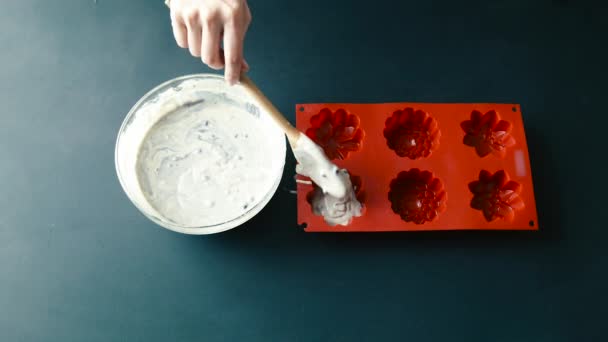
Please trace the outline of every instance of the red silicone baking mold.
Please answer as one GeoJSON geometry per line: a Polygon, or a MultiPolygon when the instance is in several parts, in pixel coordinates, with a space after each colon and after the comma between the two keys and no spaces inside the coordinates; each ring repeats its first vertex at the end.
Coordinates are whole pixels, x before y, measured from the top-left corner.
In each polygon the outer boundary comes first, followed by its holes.
{"type": "Polygon", "coordinates": [[[483,229],[494,230],[538,230],[535,200],[526,139],[519,104],[441,104],[419,103],[386,103],[382,104],[301,104],[296,106],[296,126],[322,147],[333,162],[349,171],[359,200],[364,204],[363,216],[354,218],[349,226],[331,226],[325,223],[322,217],[314,215],[309,201],[315,191],[320,191],[316,186],[298,183],[298,221],[309,232],[404,231],[483,229]]]}

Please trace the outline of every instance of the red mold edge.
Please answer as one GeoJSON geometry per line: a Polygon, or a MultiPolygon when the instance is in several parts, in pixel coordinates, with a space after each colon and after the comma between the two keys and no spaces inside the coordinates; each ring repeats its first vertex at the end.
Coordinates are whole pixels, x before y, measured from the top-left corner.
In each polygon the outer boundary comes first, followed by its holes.
{"type": "Polygon", "coordinates": [[[469,189],[474,195],[471,201],[470,206],[474,209],[482,211],[485,219],[490,222],[500,218],[508,222],[512,222],[515,216],[515,212],[524,208],[525,205],[520,195],[522,190],[521,184],[515,181],[510,180],[508,175],[503,169],[493,174],[486,170],[482,170],[479,175],[479,179],[468,184],[469,189]]]}
{"type": "Polygon", "coordinates": [[[507,148],[514,146],[516,141],[510,134],[512,127],[511,123],[500,118],[499,114],[495,111],[491,110],[484,114],[474,109],[471,114],[470,120],[461,122],[461,127],[465,133],[463,143],[468,146],[475,148],[476,152],[479,157],[484,157],[491,153],[501,158],[505,157],[507,148]]]}
{"type": "Polygon", "coordinates": [[[421,110],[415,110],[409,107],[402,110],[396,110],[385,122],[385,127],[383,133],[389,148],[395,151],[398,156],[403,157],[407,157],[413,160],[418,158],[427,157],[439,147],[439,140],[441,136],[437,121],[427,113],[421,110]]]}
{"type": "Polygon", "coordinates": [[[351,152],[356,152],[361,150],[365,134],[364,130],[360,127],[360,119],[357,115],[349,113],[343,109],[339,109],[334,112],[324,107],[318,114],[314,115],[310,118],[311,127],[306,130],[306,135],[316,143],[321,146],[329,159],[346,159],[351,152]]]}
{"type": "Polygon", "coordinates": [[[434,177],[430,171],[422,171],[415,168],[407,171],[401,171],[390,183],[390,188],[388,196],[393,212],[399,215],[403,221],[418,224],[422,224],[434,221],[442,211],[446,210],[447,194],[440,179],[434,177]]]}

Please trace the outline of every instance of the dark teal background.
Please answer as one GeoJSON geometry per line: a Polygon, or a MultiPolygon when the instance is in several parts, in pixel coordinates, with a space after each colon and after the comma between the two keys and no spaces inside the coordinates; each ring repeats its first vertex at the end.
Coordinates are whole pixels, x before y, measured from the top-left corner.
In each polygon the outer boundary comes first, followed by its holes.
{"type": "Polygon", "coordinates": [[[465,232],[338,235],[305,234],[297,228],[293,177],[293,159],[290,155],[282,186],[266,209],[243,227],[215,236],[193,237],[165,231],[144,218],[128,201],[115,176],[113,155],[116,133],[127,111],[147,90],[172,77],[209,70],[173,43],[168,13],[161,0],[7,0],[0,3],[0,341],[547,341],[608,341],[608,226],[606,222],[606,134],[608,10],[601,1],[382,1],[326,0],[320,1],[250,0],[253,22],[245,45],[252,78],[293,122],[296,102],[367,102],[404,101],[521,103],[526,126],[538,204],[540,232],[465,232]]]}

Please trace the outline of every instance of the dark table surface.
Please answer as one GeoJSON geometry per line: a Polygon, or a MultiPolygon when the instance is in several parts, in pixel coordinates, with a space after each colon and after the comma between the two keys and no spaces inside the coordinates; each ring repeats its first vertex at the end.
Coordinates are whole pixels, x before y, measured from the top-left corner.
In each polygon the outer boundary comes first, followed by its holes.
{"type": "Polygon", "coordinates": [[[282,186],[266,209],[246,225],[220,235],[199,237],[182,235],[159,228],[141,215],[126,198],[115,176],[113,154],[116,134],[126,112],[147,90],[175,76],[210,71],[173,43],[167,10],[160,0],[18,0],[1,2],[0,18],[0,341],[535,341],[607,341],[608,228],[601,212],[606,209],[606,100],[608,10],[598,1],[355,1],[351,0],[295,1],[276,0],[250,1],[254,19],[247,38],[246,56],[252,67],[250,75],[282,111],[294,118],[294,104],[301,102],[521,102],[530,150],[541,230],[537,232],[467,232],[334,235],[304,234],[296,225],[295,197],[287,191],[293,188],[293,159],[290,155],[282,186]]]}

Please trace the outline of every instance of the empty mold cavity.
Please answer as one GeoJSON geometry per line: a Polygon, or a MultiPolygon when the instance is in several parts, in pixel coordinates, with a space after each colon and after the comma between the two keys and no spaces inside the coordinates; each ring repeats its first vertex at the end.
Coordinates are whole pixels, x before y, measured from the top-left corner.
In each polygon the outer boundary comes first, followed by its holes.
{"type": "Polygon", "coordinates": [[[461,127],[465,133],[463,143],[468,146],[474,147],[478,156],[483,157],[491,153],[501,158],[506,155],[507,148],[512,147],[516,142],[510,133],[512,129],[511,123],[500,118],[499,114],[495,111],[491,110],[484,114],[474,109],[471,114],[470,120],[461,122],[461,127]]]}
{"type": "Polygon", "coordinates": [[[437,178],[429,171],[423,171],[416,168],[406,171],[401,171],[390,183],[390,188],[388,196],[393,212],[399,215],[403,221],[418,224],[422,224],[435,220],[442,211],[446,210],[447,194],[441,181],[437,178]]]}
{"type": "Polygon", "coordinates": [[[310,121],[311,127],[306,130],[306,135],[323,148],[329,159],[346,159],[351,152],[356,152],[361,150],[365,134],[364,130],[360,127],[360,120],[357,115],[348,113],[343,109],[339,109],[334,112],[324,107],[318,114],[311,117],[310,121]]]}
{"type": "Polygon", "coordinates": [[[385,121],[384,136],[386,138],[388,147],[393,150],[399,157],[407,157],[413,160],[419,158],[428,157],[432,152],[438,148],[441,134],[436,120],[427,113],[421,110],[415,110],[409,107],[402,110],[397,110],[385,121]]]}
{"type": "Polygon", "coordinates": [[[482,211],[485,219],[490,222],[500,218],[508,222],[512,222],[515,216],[516,211],[523,209],[525,205],[520,195],[522,190],[521,184],[515,181],[510,180],[508,175],[503,169],[493,174],[486,170],[482,170],[479,175],[479,179],[469,183],[469,188],[473,195],[470,206],[474,209],[482,211]]]}

